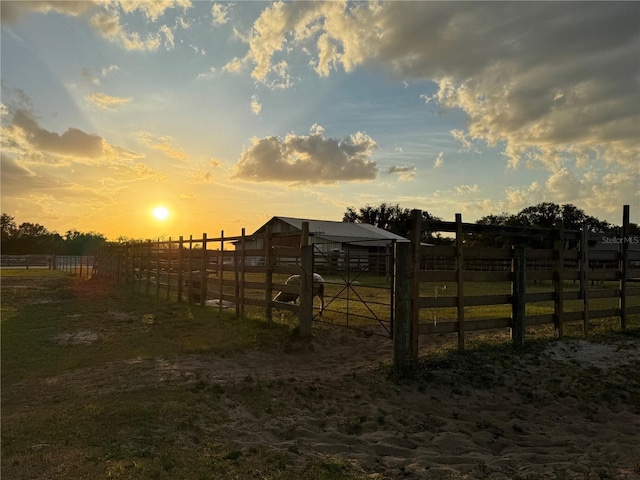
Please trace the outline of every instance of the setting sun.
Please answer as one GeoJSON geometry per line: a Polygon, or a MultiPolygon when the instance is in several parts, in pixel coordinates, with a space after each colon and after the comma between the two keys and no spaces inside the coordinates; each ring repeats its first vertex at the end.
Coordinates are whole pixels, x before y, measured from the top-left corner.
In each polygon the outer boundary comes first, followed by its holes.
{"type": "Polygon", "coordinates": [[[170,212],[169,211],[166,207],[162,206],[157,206],[153,211],[153,216],[158,220],[162,221],[166,220],[169,216],[170,212]]]}

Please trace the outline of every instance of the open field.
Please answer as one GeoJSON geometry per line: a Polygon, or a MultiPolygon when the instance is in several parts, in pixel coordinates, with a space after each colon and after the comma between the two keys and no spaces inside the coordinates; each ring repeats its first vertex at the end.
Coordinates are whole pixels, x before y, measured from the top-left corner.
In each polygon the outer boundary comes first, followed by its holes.
{"type": "Polygon", "coordinates": [[[299,341],[290,314],[268,328],[262,320],[237,319],[229,312],[174,303],[93,281],[80,281],[53,271],[2,272],[2,477],[21,480],[50,478],[229,479],[481,479],[640,479],[640,324],[635,318],[628,333],[596,331],[589,342],[579,338],[531,340],[523,353],[513,353],[502,331],[471,334],[468,353],[454,353],[455,335],[422,336],[426,349],[415,378],[390,378],[391,340],[315,323],[313,341],[299,341]]]}

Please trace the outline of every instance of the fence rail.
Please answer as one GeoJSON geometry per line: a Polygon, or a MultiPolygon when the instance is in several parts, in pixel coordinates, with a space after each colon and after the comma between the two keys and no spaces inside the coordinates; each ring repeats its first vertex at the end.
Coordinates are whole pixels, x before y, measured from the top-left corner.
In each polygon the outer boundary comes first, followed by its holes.
{"type": "Polygon", "coordinates": [[[625,205],[619,250],[602,251],[590,247],[593,241],[584,224],[582,231],[565,231],[561,224],[554,230],[533,232],[529,229],[493,229],[462,223],[461,215],[457,213],[455,222],[428,222],[428,231],[456,231],[455,246],[429,247],[420,244],[419,235],[423,228],[420,210],[412,213],[412,244],[397,244],[398,269],[396,291],[395,365],[400,370],[414,368],[417,362],[419,336],[440,333],[458,333],[458,349],[465,349],[465,333],[473,331],[510,327],[513,344],[523,346],[527,327],[551,324],[557,336],[562,338],[567,322],[580,322],[585,336],[589,335],[591,319],[619,317],[621,329],[626,329],[629,315],[640,314],[640,288],[631,285],[640,279],[640,251],[629,248],[629,208],[625,205]],[[511,249],[470,247],[465,244],[465,233],[496,233],[503,235],[511,233],[524,238],[525,234],[554,239],[554,249],[537,249],[518,244],[511,249]],[[578,248],[567,249],[569,239],[579,239],[578,248]],[[470,290],[503,290],[478,294],[470,290]],[[484,284],[491,288],[477,287],[484,284]]]}
{"type": "Polygon", "coordinates": [[[46,269],[63,271],[84,278],[91,278],[94,272],[94,256],[56,255],[0,255],[0,264],[3,268],[46,269]]]}
{"type": "MultiPolygon", "coordinates": [[[[264,242],[264,248],[243,248],[248,241],[256,238],[245,236],[244,228],[241,236],[225,237],[223,231],[220,237],[208,238],[205,233],[201,238],[181,237],[177,240],[117,244],[104,246],[98,253],[100,266],[96,276],[116,281],[131,283],[147,293],[203,306],[208,305],[224,309],[233,308],[238,316],[244,316],[246,305],[264,308],[268,322],[272,320],[273,298],[275,292],[291,289],[283,284],[289,275],[300,273],[302,257],[300,248],[286,247],[271,247],[270,242],[264,242]],[[234,250],[228,248],[234,246],[239,247],[234,250]]],[[[297,304],[276,304],[277,308],[298,313],[301,309],[297,304]]],[[[268,233],[270,239],[279,236],[268,233]]]]}
{"type": "Polygon", "coordinates": [[[343,243],[344,249],[337,254],[323,242],[310,241],[311,235],[303,230],[297,234],[297,242],[292,241],[292,233],[273,234],[269,227],[265,232],[249,236],[243,234],[239,236],[210,238],[206,236],[142,242],[105,245],[98,253],[100,267],[95,275],[121,283],[130,283],[141,291],[171,300],[234,310],[237,316],[244,316],[248,306],[263,310],[267,321],[272,321],[274,310],[290,311],[304,318],[306,305],[302,286],[293,286],[284,284],[290,275],[314,272],[324,275],[324,309],[321,317],[318,302],[314,305],[312,297],[308,315],[315,320],[386,336],[391,335],[394,312],[392,243],[381,247],[379,240],[368,254],[363,253],[363,240],[359,240],[352,250],[348,242],[343,243]],[[280,292],[299,293],[299,304],[294,304],[274,301],[275,293],[280,292]],[[297,247],[277,245],[284,238],[288,244],[297,243],[297,247]],[[309,266],[305,267],[305,255],[310,255],[309,266]],[[308,253],[304,254],[305,246],[312,247],[308,253]]]}

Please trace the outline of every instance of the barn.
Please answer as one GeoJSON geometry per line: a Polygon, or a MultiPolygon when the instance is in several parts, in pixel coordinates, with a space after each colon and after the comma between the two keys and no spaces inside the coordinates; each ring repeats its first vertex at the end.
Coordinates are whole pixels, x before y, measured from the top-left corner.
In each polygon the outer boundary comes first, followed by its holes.
{"type": "MultiPolygon", "coordinates": [[[[275,216],[253,233],[254,239],[245,243],[247,249],[263,248],[263,239],[259,234],[264,234],[269,226],[274,236],[272,240],[273,245],[300,248],[300,236],[303,222],[309,222],[309,244],[314,246],[314,259],[316,271],[342,269],[349,265],[351,269],[368,270],[374,270],[387,273],[389,266],[386,259],[391,251],[395,242],[409,242],[406,238],[392,233],[369,224],[275,216]]],[[[236,249],[241,247],[236,243],[236,249]]]]}

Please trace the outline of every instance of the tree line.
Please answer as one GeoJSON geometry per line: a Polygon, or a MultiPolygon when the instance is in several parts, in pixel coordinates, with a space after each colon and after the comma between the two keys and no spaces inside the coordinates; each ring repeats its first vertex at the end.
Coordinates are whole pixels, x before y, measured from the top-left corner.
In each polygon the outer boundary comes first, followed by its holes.
{"type": "MultiPolygon", "coordinates": [[[[88,255],[94,253],[98,247],[106,243],[106,237],[99,233],[91,232],[85,233],[74,230],[67,231],[64,235],[49,231],[42,225],[35,223],[24,223],[17,225],[13,216],[2,213],[1,220],[1,249],[3,254],[35,254],[88,255]]],[[[484,216],[474,223],[481,225],[495,226],[541,228],[550,229],[562,222],[566,230],[580,230],[584,224],[590,233],[614,236],[619,233],[619,226],[586,214],[584,211],[571,204],[559,205],[548,201],[527,207],[515,214],[503,213],[484,216]]],[[[342,222],[367,223],[407,238],[411,235],[411,209],[385,203],[378,206],[348,207],[343,216],[342,222]]],[[[552,248],[553,239],[521,238],[517,240],[513,237],[482,234],[468,234],[464,242],[473,246],[507,247],[517,242],[538,248],[552,248]]],[[[437,232],[426,230],[421,233],[421,241],[433,244],[449,244],[453,241],[437,232]]],[[[424,226],[428,221],[439,221],[443,219],[422,210],[422,221],[424,226]]],[[[640,229],[636,223],[630,223],[630,235],[640,235],[640,229]]],[[[122,236],[119,241],[127,240],[122,236]]]]}
{"type": "MultiPolygon", "coordinates": [[[[584,225],[591,234],[597,234],[614,236],[619,234],[619,226],[586,214],[584,211],[571,204],[560,205],[550,202],[545,202],[527,207],[515,214],[504,213],[487,215],[476,221],[477,225],[551,229],[562,223],[566,230],[581,230],[584,225]]],[[[343,217],[343,222],[368,223],[407,238],[411,233],[411,209],[382,203],[379,207],[368,206],[358,208],[348,207],[343,217]]],[[[525,244],[535,248],[552,248],[554,238],[519,238],[486,234],[467,234],[464,239],[466,244],[473,246],[507,247],[516,243],[525,244]]],[[[426,230],[422,232],[421,241],[434,244],[445,244],[452,243],[452,238],[443,238],[440,234],[426,230]]],[[[440,221],[442,220],[426,211],[422,211],[422,221],[440,221]]],[[[640,235],[638,224],[630,223],[630,235],[640,235]]]]}
{"type": "Polygon", "coordinates": [[[78,255],[92,255],[98,247],[106,243],[106,236],[93,232],[85,233],[75,230],[69,230],[63,236],[56,232],[51,232],[45,227],[39,224],[26,222],[16,225],[14,216],[2,213],[0,222],[1,230],[1,248],[2,254],[24,255],[31,254],[78,255]]]}

